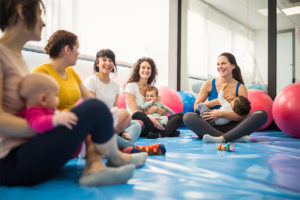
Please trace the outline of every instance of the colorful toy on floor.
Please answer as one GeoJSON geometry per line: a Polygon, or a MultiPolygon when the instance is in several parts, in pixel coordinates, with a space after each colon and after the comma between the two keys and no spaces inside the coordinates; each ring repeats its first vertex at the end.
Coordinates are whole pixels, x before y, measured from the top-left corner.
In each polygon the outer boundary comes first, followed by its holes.
{"type": "Polygon", "coordinates": [[[217,146],[218,150],[226,151],[231,152],[235,151],[235,145],[230,143],[226,143],[228,144],[220,144],[217,146]]]}

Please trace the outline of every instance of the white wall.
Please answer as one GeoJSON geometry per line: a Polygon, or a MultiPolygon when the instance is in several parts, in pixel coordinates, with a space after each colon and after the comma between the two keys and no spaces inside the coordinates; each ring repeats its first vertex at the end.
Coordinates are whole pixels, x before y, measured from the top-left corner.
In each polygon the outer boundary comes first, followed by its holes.
{"type": "MultiPolygon", "coordinates": [[[[49,61],[49,57],[47,54],[37,53],[26,51],[22,51],[25,61],[30,69],[31,70],[36,67],[44,63],[50,62],[49,61]]],[[[82,81],[88,76],[93,74],[93,68],[94,62],[78,59],[77,63],[76,64],[73,68],[78,74],[82,80],[82,81]]],[[[118,83],[120,87],[124,87],[124,85],[127,81],[129,76],[130,70],[130,68],[118,66],[116,76],[113,75],[111,78],[117,82],[119,82],[118,83]]]]}
{"type": "Polygon", "coordinates": [[[255,55],[257,63],[257,66],[262,76],[264,84],[267,84],[268,82],[268,34],[267,30],[261,30],[259,31],[255,31],[254,34],[254,43],[255,55]]]}
{"type": "Polygon", "coordinates": [[[293,32],[290,31],[288,32],[277,33],[277,57],[276,66],[276,88],[277,94],[285,87],[291,84],[292,84],[293,76],[293,32]]]}

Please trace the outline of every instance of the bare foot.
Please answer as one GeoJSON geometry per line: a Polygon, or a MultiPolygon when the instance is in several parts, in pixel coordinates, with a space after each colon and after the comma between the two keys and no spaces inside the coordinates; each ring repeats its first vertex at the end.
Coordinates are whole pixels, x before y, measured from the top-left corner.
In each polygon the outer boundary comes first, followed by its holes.
{"type": "Polygon", "coordinates": [[[131,136],[125,132],[122,134],[122,137],[127,140],[130,140],[131,138],[131,136]]]}

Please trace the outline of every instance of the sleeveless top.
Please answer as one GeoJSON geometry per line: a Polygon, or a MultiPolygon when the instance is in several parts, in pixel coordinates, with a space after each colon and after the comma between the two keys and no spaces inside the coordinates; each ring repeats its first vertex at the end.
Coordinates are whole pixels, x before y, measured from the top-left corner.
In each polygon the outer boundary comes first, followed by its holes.
{"type": "MultiPolygon", "coordinates": [[[[216,88],[215,81],[215,79],[212,79],[212,89],[209,94],[208,99],[210,101],[214,99],[217,99],[218,97],[218,92],[216,88]]],[[[238,96],[238,90],[241,83],[239,82],[237,83],[236,92],[236,96],[238,96]]],[[[211,108],[209,109],[218,109],[222,106],[219,105],[217,105],[211,108]]]]}

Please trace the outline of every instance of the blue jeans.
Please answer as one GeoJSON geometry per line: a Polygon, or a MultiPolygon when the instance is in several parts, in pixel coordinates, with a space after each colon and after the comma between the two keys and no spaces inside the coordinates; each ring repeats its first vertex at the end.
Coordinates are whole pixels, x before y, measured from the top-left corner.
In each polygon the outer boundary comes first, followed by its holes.
{"type": "Polygon", "coordinates": [[[133,147],[135,146],[134,143],[140,135],[142,130],[141,124],[136,120],[132,120],[128,127],[125,130],[126,133],[131,136],[131,139],[129,140],[127,140],[118,135],[117,136],[117,144],[120,150],[122,150],[127,147],[131,146],[133,147]]]}

